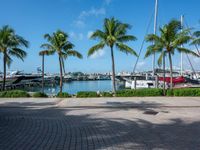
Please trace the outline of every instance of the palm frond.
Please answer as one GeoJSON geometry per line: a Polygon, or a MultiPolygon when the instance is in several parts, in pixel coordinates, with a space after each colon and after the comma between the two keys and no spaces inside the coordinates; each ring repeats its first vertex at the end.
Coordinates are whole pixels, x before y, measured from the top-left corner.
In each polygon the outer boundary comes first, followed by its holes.
{"type": "Polygon", "coordinates": [[[198,57],[200,57],[200,55],[199,55],[191,50],[186,48],[178,47],[177,49],[178,51],[183,53],[192,55],[198,57]]]}
{"type": "Polygon", "coordinates": [[[92,47],[88,50],[88,56],[90,56],[96,52],[97,51],[104,48],[105,47],[105,43],[103,42],[100,43],[92,47]]]}
{"type": "Polygon", "coordinates": [[[53,46],[53,45],[46,43],[43,44],[39,47],[41,48],[51,50],[55,49],[53,46]]]}
{"type": "Polygon", "coordinates": [[[70,50],[65,53],[69,56],[73,56],[81,59],[83,58],[82,54],[75,50],[70,50]]]}
{"type": "Polygon", "coordinates": [[[116,39],[120,42],[134,41],[138,39],[134,36],[130,35],[124,35],[119,37],[116,39]]]}
{"type": "Polygon", "coordinates": [[[200,38],[199,39],[195,39],[190,43],[193,45],[200,45],[200,38]]]}
{"type": "Polygon", "coordinates": [[[54,54],[55,52],[56,51],[47,50],[43,50],[39,52],[39,54],[40,56],[45,55],[49,56],[50,55],[54,54]]]}
{"type": "Polygon", "coordinates": [[[161,42],[161,38],[158,36],[154,34],[148,34],[145,38],[146,41],[149,42],[161,42]]]}
{"type": "Polygon", "coordinates": [[[163,61],[163,57],[165,53],[166,52],[162,51],[158,59],[158,63],[157,61],[159,67],[160,66],[161,66],[163,61]]]}
{"type": "Polygon", "coordinates": [[[134,55],[138,57],[138,55],[133,49],[126,45],[122,43],[116,43],[116,47],[121,51],[127,54],[130,54],[134,55]]]}
{"type": "Polygon", "coordinates": [[[175,39],[172,43],[172,46],[177,47],[175,46],[179,46],[185,44],[186,44],[191,40],[191,36],[186,36],[188,35],[184,36],[185,35],[181,36],[181,35],[175,39]]]}
{"type": "Polygon", "coordinates": [[[22,60],[23,62],[24,60],[24,59],[27,55],[27,53],[23,50],[19,48],[13,48],[9,50],[8,53],[8,54],[16,57],[22,60]]]}
{"type": "Polygon", "coordinates": [[[101,39],[106,39],[106,35],[103,31],[99,30],[96,30],[95,33],[94,31],[90,37],[90,39],[98,39],[103,40],[101,39]]]}
{"type": "Polygon", "coordinates": [[[200,31],[197,31],[192,34],[196,37],[200,37],[200,31]]]}

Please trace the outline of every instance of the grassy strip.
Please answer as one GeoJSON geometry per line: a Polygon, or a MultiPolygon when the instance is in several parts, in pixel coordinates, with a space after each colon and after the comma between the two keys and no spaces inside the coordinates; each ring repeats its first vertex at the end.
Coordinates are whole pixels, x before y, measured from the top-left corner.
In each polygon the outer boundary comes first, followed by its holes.
{"type": "MultiPolygon", "coordinates": [[[[159,96],[163,96],[163,90],[161,89],[138,89],[134,90],[130,89],[126,89],[124,90],[120,90],[116,92],[116,97],[144,97],[153,96],[151,97],[159,96]]],[[[166,96],[200,96],[200,88],[181,88],[183,89],[179,89],[167,90],[166,92],[166,96]]],[[[98,93],[94,91],[79,91],[81,92],[77,92],[76,97],[79,98],[101,97],[113,97],[113,93],[109,92],[102,92],[98,93]]],[[[26,97],[30,97],[29,93],[25,91],[19,90],[9,90],[11,91],[6,91],[0,92],[0,98],[11,98],[26,97]]],[[[63,98],[69,98],[73,96],[67,93],[58,93],[56,97],[63,98]]],[[[45,93],[37,92],[33,94],[32,97],[37,97],[35,98],[42,97],[48,97],[45,93]]]]}
{"type": "Polygon", "coordinates": [[[98,92],[92,91],[81,91],[76,93],[78,94],[76,96],[79,98],[84,98],[95,97],[99,97],[100,95],[96,93],[98,92]]]}
{"type": "Polygon", "coordinates": [[[65,92],[61,93],[59,92],[56,97],[61,98],[68,98],[72,97],[70,94],[65,92]]]}
{"type": "Polygon", "coordinates": [[[179,89],[167,90],[167,91],[166,95],[169,96],[190,96],[191,97],[200,96],[200,88],[181,88],[183,89],[179,89]]]}
{"type": "Polygon", "coordinates": [[[11,98],[26,97],[30,97],[30,96],[27,92],[20,90],[13,90],[9,91],[6,91],[0,92],[0,98],[11,98]]]}
{"type": "Polygon", "coordinates": [[[39,92],[37,92],[32,95],[32,96],[36,98],[42,97],[43,98],[47,98],[49,96],[45,93],[39,92]]]}
{"type": "Polygon", "coordinates": [[[120,90],[116,92],[116,96],[119,97],[138,97],[153,96],[163,96],[163,90],[161,89],[138,89],[134,90],[130,89],[125,89],[127,90],[120,90]]]}

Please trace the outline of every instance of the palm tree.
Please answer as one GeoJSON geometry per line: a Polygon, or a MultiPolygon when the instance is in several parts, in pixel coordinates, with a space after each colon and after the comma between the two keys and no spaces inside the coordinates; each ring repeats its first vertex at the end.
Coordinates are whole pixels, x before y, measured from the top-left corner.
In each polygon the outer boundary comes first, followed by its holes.
{"type": "Polygon", "coordinates": [[[173,84],[172,80],[173,76],[172,74],[173,70],[172,65],[172,54],[173,56],[176,50],[181,53],[181,52],[184,53],[193,55],[198,57],[199,55],[189,49],[182,47],[182,45],[187,43],[191,40],[191,36],[190,38],[189,33],[190,29],[186,29],[182,31],[181,30],[181,22],[176,20],[172,20],[167,24],[163,26],[163,27],[159,29],[160,33],[160,35],[150,34],[146,36],[146,41],[148,42],[152,42],[153,44],[147,47],[147,52],[146,50],[145,58],[155,53],[160,53],[160,55],[158,59],[158,65],[162,65],[162,61],[166,55],[168,55],[170,66],[170,86],[171,90],[173,88],[173,84]]]}
{"type": "Polygon", "coordinates": [[[41,47],[49,51],[50,54],[54,54],[56,53],[58,54],[60,69],[60,91],[62,94],[62,88],[63,80],[62,82],[63,72],[63,59],[67,59],[70,56],[74,56],[78,58],[82,58],[82,55],[77,51],[73,49],[74,47],[74,45],[70,42],[68,40],[68,34],[60,30],[55,31],[52,35],[48,34],[46,34],[45,33],[44,38],[47,39],[48,43],[42,44],[41,47]]]}
{"type": "Polygon", "coordinates": [[[99,50],[103,49],[106,46],[110,47],[111,52],[112,66],[112,76],[113,86],[113,90],[114,94],[116,92],[115,77],[115,68],[114,53],[113,48],[115,47],[119,50],[127,54],[132,54],[136,56],[137,56],[137,53],[131,48],[125,44],[124,43],[129,41],[133,41],[136,40],[136,37],[131,35],[127,35],[127,30],[130,29],[130,25],[123,23],[122,23],[114,18],[108,19],[107,17],[104,21],[103,30],[97,30],[92,34],[90,38],[92,39],[96,39],[100,40],[100,42],[89,49],[88,54],[88,56],[90,56],[99,50]]]}
{"type": "Polygon", "coordinates": [[[44,94],[44,59],[45,55],[50,55],[51,53],[47,50],[43,50],[39,52],[39,55],[42,56],[42,91],[44,94]]]}
{"type": "Polygon", "coordinates": [[[13,29],[7,25],[5,26],[3,26],[0,30],[0,51],[3,55],[3,66],[4,70],[3,85],[3,90],[5,90],[6,76],[6,63],[9,68],[12,61],[12,58],[10,57],[16,57],[22,60],[26,57],[27,53],[22,49],[23,47],[28,48],[29,43],[24,38],[20,36],[15,33],[14,29],[13,29]]]}

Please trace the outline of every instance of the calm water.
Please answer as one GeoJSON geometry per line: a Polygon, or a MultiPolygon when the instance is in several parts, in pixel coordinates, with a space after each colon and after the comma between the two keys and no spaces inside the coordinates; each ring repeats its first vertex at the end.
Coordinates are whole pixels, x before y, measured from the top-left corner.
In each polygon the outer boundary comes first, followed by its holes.
{"type": "MultiPolygon", "coordinates": [[[[103,80],[99,81],[74,81],[66,83],[63,84],[63,92],[67,92],[71,94],[74,94],[78,92],[79,91],[111,91],[112,89],[112,81],[110,80],[103,80]]],[[[55,85],[57,86],[51,86],[45,87],[44,92],[48,94],[55,94],[59,92],[59,85],[55,85]]],[[[39,91],[43,90],[39,87],[33,87],[25,90],[35,92],[37,91],[39,91]]]]}

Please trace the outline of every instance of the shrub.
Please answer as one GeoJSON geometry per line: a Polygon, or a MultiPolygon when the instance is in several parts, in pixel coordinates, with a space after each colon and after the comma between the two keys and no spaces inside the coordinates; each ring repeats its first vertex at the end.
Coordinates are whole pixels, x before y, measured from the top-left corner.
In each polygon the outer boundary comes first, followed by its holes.
{"type": "Polygon", "coordinates": [[[174,94],[173,90],[169,89],[166,91],[166,96],[174,96],[174,94]]]}
{"type": "Polygon", "coordinates": [[[96,93],[98,92],[92,91],[79,91],[81,92],[77,92],[77,97],[80,98],[94,97],[98,97],[100,96],[96,93]]]}
{"type": "Polygon", "coordinates": [[[44,97],[42,98],[48,97],[48,95],[42,92],[37,92],[33,94],[33,97],[37,97],[35,98],[40,97],[44,97]]]}
{"type": "Polygon", "coordinates": [[[68,98],[72,96],[68,93],[66,92],[61,93],[59,92],[56,97],[61,98],[68,98]]]}
{"type": "Polygon", "coordinates": [[[20,90],[12,90],[10,91],[6,91],[0,92],[0,97],[3,98],[10,98],[25,97],[30,97],[30,96],[27,92],[20,90]]]}
{"type": "Polygon", "coordinates": [[[179,89],[173,89],[173,93],[172,91],[173,95],[171,96],[200,96],[200,88],[183,88],[179,89]]]}
{"type": "Polygon", "coordinates": [[[109,92],[102,92],[99,94],[103,97],[113,97],[113,94],[109,92]]]}
{"type": "Polygon", "coordinates": [[[150,89],[138,89],[134,90],[130,89],[122,90],[116,92],[116,96],[119,97],[132,97],[136,96],[140,97],[151,96],[163,96],[163,92],[162,89],[154,89],[148,88],[150,89]]]}

